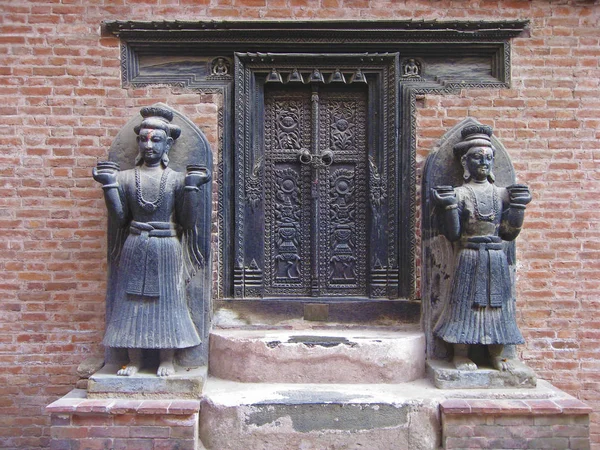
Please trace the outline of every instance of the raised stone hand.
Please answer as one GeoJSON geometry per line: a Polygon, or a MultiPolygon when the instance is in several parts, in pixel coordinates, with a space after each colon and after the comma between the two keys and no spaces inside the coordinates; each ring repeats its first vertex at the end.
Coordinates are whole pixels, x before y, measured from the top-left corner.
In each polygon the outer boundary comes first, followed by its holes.
{"type": "Polygon", "coordinates": [[[454,188],[447,186],[439,186],[431,189],[432,197],[434,204],[438,206],[450,209],[458,202],[454,188]]]}
{"type": "Polygon", "coordinates": [[[187,188],[198,188],[211,180],[211,175],[207,168],[202,166],[194,165],[187,165],[187,171],[184,183],[187,188]]]}
{"type": "Polygon", "coordinates": [[[97,166],[92,169],[92,173],[94,180],[100,183],[104,186],[117,184],[118,164],[109,162],[99,162],[97,166]]]}
{"type": "Polygon", "coordinates": [[[511,204],[523,205],[524,206],[531,202],[532,198],[531,193],[529,189],[526,185],[518,184],[509,186],[506,188],[509,194],[509,199],[511,204]]]}

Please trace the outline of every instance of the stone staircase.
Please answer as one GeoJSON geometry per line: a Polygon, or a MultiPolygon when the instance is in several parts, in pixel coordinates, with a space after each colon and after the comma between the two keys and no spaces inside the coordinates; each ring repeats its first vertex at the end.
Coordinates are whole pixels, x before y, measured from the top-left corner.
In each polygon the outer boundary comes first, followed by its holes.
{"type": "Polygon", "coordinates": [[[209,367],[192,370],[181,368],[169,379],[158,379],[150,372],[141,372],[132,378],[116,377],[114,368],[104,368],[91,377],[86,390],[75,390],[47,407],[52,417],[51,449],[114,448],[216,450],[392,450],[429,450],[469,448],[505,449],[514,448],[560,448],[589,449],[589,407],[544,381],[538,381],[537,387],[519,388],[504,386],[491,389],[439,388],[426,376],[425,337],[416,324],[398,326],[360,326],[292,321],[276,326],[265,324],[214,328],[210,336],[209,367]]]}
{"type": "Polygon", "coordinates": [[[425,372],[425,341],[423,333],[414,324],[401,327],[327,327],[292,329],[217,329],[211,333],[209,377],[205,385],[201,406],[200,437],[207,449],[224,449],[434,449],[439,447],[439,402],[436,391],[423,377],[425,372]]]}

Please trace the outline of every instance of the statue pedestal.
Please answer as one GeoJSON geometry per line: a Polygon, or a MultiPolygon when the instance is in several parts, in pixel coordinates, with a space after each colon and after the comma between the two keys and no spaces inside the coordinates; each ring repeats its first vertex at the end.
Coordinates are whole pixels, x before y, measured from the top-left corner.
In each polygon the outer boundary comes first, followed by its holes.
{"type": "MultiPolygon", "coordinates": [[[[590,449],[589,419],[592,409],[580,401],[552,387],[553,391],[549,397],[529,398],[495,398],[490,395],[488,398],[454,398],[445,400],[440,403],[442,430],[442,446],[446,450],[469,448],[492,449],[514,449],[518,448],[537,449],[590,449]]],[[[519,390],[524,393],[530,390],[519,390]]]]}
{"type": "Polygon", "coordinates": [[[481,367],[474,371],[463,371],[455,369],[451,362],[436,360],[428,360],[426,366],[427,374],[435,386],[440,389],[478,389],[501,388],[535,388],[537,380],[536,376],[532,369],[519,361],[515,370],[502,372],[491,368],[481,367]]]}
{"type": "Polygon", "coordinates": [[[200,401],[187,399],[154,399],[150,400],[115,398],[87,398],[85,390],[76,389],[45,408],[51,416],[51,449],[73,449],[77,448],[98,449],[167,449],[198,450],[202,448],[198,437],[200,401]]]}
{"type": "Polygon", "coordinates": [[[207,367],[203,366],[198,368],[188,369],[176,366],[176,374],[166,377],[157,377],[154,370],[144,369],[132,376],[117,376],[118,365],[107,365],[90,377],[88,384],[88,398],[125,398],[142,399],[181,398],[196,399],[200,398],[207,373],[207,367]]]}

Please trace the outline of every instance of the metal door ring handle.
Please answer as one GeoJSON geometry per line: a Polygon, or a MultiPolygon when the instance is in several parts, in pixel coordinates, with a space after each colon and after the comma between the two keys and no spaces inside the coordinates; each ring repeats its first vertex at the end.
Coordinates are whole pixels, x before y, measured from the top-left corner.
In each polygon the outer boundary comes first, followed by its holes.
{"type": "Polygon", "coordinates": [[[328,166],[332,164],[333,160],[333,152],[329,150],[327,150],[323,152],[321,156],[321,162],[324,164],[322,165],[328,166]]]}
{"type": "Polygon", "coordinates": [[[301,150],[298,154],[298,156],[300,163],[305,164],[309,164],[313,161],[313,156],[309,151],[305,149],[306,150],[301,150]]]}

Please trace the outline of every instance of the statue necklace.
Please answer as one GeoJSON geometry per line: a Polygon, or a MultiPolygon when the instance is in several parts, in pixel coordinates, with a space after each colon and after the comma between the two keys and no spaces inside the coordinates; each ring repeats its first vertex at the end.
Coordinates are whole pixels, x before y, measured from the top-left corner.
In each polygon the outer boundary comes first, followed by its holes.
{"type": "Polygon", "coordinates": [[[498,203],[498,195],[494,186],[490,184],[492,191],[492,207],[491,212],[487,213],[482,213],[480,210],[479,205],[476,194],[472,187],[468,185],[466,187],[470,194],[474,207],[474,213],[476,218],[482,221],[492,222],[495,220],[498,203]]]}
{"type": "Polygon", "coordinates": [[[138,167],[134,169],[135,174],[136,194],[137,202],[144,210],[148,212],[152,212],[156,211],[161,204],[163,199],[166,186],[167,178],[167,169],[164,170],[161,176],[158,196],[156,200],[152,202],[147,201],[143,198],[141,182],[140,171],[138,167]]]}

